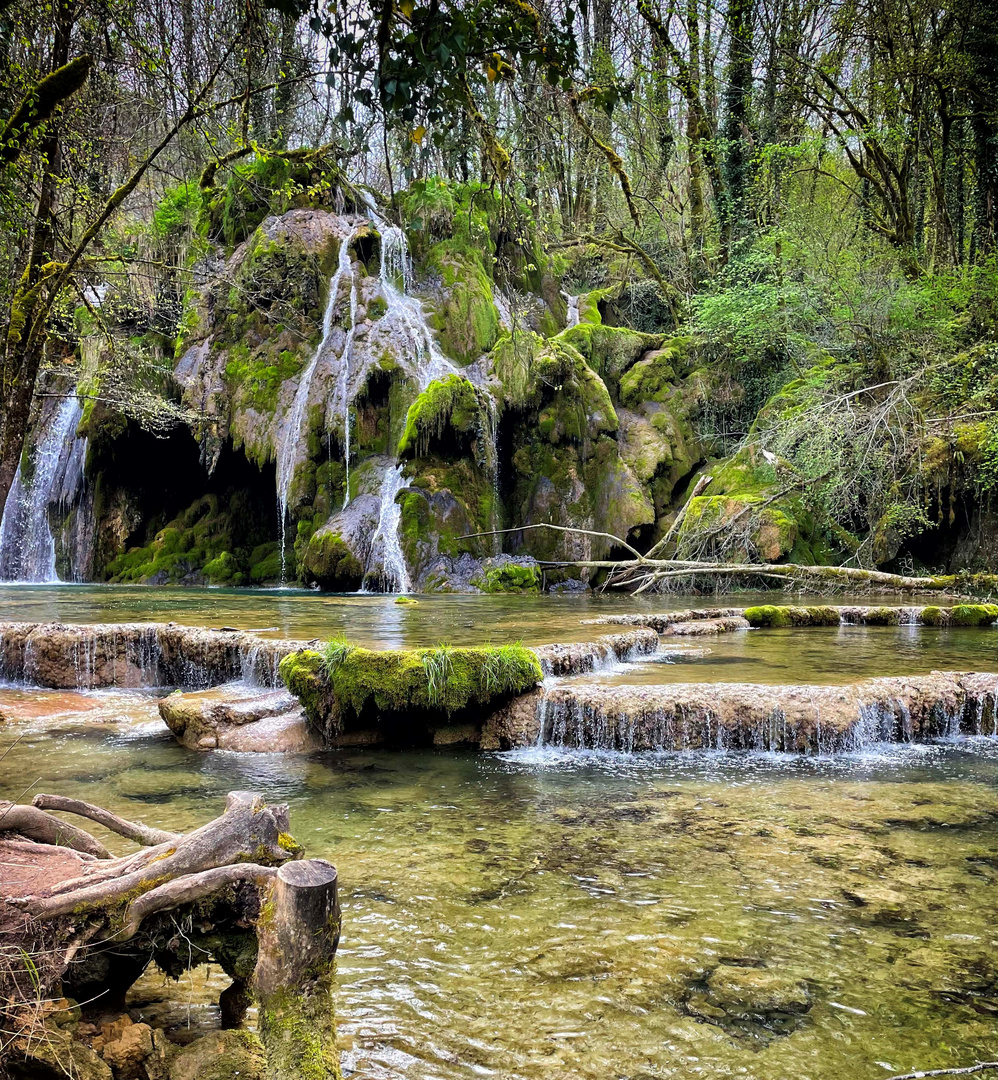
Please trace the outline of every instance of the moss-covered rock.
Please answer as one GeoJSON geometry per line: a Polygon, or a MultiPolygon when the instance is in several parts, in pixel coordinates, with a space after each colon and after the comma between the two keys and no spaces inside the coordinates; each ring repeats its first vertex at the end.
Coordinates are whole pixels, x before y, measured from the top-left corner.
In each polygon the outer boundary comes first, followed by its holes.
{"type": "Polygon", "coordinates": [[[486,593],[535,593],[540,590],[541,580],[540,568],[535,564],[522,564],[511,560],[485,567],[480,577],[472,579],[472,583],[486,593]]]}
{"type": "Polygon", "coordinates": [[[754,627],[774,627],[839,626],[840,616],[838,608],[825,606],[786,606],[764,605],[747,608],[744,612],[744,618],[754,627]]]}
{"type": "Polygon", "coordinates": [[[834,553],[827,536],[818,526],[803,502],[802,492],[806,486],[792,468],[771,454],[750,445],[724,461],[709,463],[704,469],[713,479],[704,494],[691,499],[677,538],[677,554],[681,557],[706,557],[738,562],[752,561],[775,562],[788,558],[792,562],[808,565],[834,562],[834,553]]]}
{"type": "Polygon", "coordinates": [[[280,674],[286,686],[300,699],[311,724],[330,742],[349,731],[365,727],[393,728],[396,736],[405,740],[431,721],[460,714],[473,707],[486,707],[530,690],[543,679],[537,655],[520,645],[468,648],[440,647],[433,649],[372,651],[334,640],[322,653],[310,649],[288,655],[280,663],[280,674]]]}
{"type": "Polygon", "coordinates": [[[950,624],[956,626],[988,626],[998,620],[998,605],[990,604],[961,604],[953,607],[950,611],[950,624]]]}
{"type": "Polygon", "coordinates": [[[433,381],[416,399],[409,408],[397,451],[400,457],[418,454],[425,457],[431,448],[442,442],[451,450],[466,451],[469,438],[475,434],[480,420],[481,406],[478,391],[468,379],[452,373],[445,378],[433,381]]]}
{"type": "Polygon", "coordinates": [[[691,337],[677,336],[659,341],[659,346],[644,352],[640,359],[625,371],[620,380],[620,401],[634,409],[646,402],[668,403],[674,395],[677,384],[693,372],[697,359],[697,340],[691,337]]]}
{"type": "Polygon", "coordinates": [[[494,302],[492,281],[484,265],[482,252],[459,239],[449,239],[436,245],[429,251],[426,261],[427,268],[439,276],[442,283],[441,294],[435,305],[434,327],[438,331],[442,349],[449,356],[462,363],[468,363],[489,352],[500,334],[499,315],[494,302]]]}
{"type": "Polygon", "coordinates": [[[275,565],[261,566],[263,561],[277,553],[276,541],[253,546],[260,533],[247,513],[244,492],[234,492],[227,499],[211,494],[201,496],[179,515],[154,533],[145,545],[133,547],[113,558],[104,569],[104,579],[114,583],[193,584],[212,584],[237,586],[281,578],[279,554],[275,565]]]}
{"type": "Polygon", "coordinates": [[[348,592],[359,590],[363,580],[364,565],[339,533],[331,531],[322,531],[313,535],[307,546],[301,566],[303,580],[307,583],[315,583],[327,591],[348,592]]]}
{"type": "Polygon", "coordinates": [[[581,322],[576,326],[565,330],[559,337],[561,341],[578,349],[591,367],[604,379],[616,384],[617,380],[643,356],[662,347],[663,336],[643,334],[626,328],[581,322]]]}
{"type": "Polygon", "coordinates": [[[266,1056],[260,1040],[254,1033],[244,1030],[226,1030],[208,1033],[177,1052],[170,1062],[169,1071],[169,1080],[263,1080],[266,1073],[266,1056]]]}

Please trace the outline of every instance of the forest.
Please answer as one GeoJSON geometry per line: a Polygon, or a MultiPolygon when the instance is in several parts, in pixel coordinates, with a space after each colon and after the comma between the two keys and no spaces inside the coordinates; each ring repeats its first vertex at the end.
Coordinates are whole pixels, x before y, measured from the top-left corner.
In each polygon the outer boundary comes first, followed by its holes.
{"type": "MultiPolygon", "coordinates": [[[[399,533],[411,578],[453,588],[451,570],[427,576],[432,556],[495,555],[467,535],[543,522],[604,532],[638,550],[712,564],[825,564],[919,575],[989,570],[996,538],[990,491],[998,480],[998,432],[994,419],[998,110],[995,31],[984,4],[844,3],[556,5],[483,4],[253,5],[6,4],[2,14],[3,224],[0,499],[32,468],[32,444],[71,384],[83,411],[67,419],[89,441],[84,468],[97,502],[82,506],[97,540],[69,567],[78,532],[53,488],[32,496],[49,518],[62,577],[102,580],[301,581],[355,588],[370,557],[351,540],[358,523],[327,520],[351,499],[346,477],[395,439],[422,499],[405,496],[399,533]],[[464,380],[445,391],[408,371],[401,379],[357,339],[340,418],[313,416],[314,390],[285,434],[294,386],[316,344],[330,256],[316,238],[291,237],[269,263],[253,233],[266,217],[306,208],[371,213],[402,227],[417,294],[454,374],[483,356],[489,403],[464,380]],[[281,526],[225,507],[258,502],[277,487],[281,526]],[[185,381],[183,357],[209,338],[226,351],[185,381]],[[167,524],[194,555],[175,567],[161,537],[167,524]],[[432,499],[448,491],[447,524],[432,499]],[[134,450],[151,471],[136,477],[134,450]]],[[[507,552],[557,562],[627,556],[620,543],[538,530],[508,537],[507,552]]],[[[4,577],[31,576],[30,558],[8,539],[4,577]]],[[[354,251],[374,271],[375,250],[360,237],[354,251]]]]}

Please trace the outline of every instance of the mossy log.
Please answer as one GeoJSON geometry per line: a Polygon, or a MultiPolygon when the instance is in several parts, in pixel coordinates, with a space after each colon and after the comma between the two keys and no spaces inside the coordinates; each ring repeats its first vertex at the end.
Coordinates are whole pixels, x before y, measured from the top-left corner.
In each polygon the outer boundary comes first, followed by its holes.
{"type": "Polygon", "coordinates": [[[302,850],[290,836],[287,805],[269,805],[252,793],[232,792],[221,816],[188,834],[174,835],[123,819],[97,806],[53,795],[37,795],[34,806],[7,805],[0,810],[0,931],[4,944],[0,974],[0,1009],[17,1020],[18,1034],[11,1045],[15,1056],[37,1042],[45,1001],[66,995],[101,1011],[123,1003],[125,993],[152,960],[170,976],[203,963],[216,963],[234,980],[219,1000],[227,1026],[238,1026],[253,993],[261,1003],[261,1037],[268,1054],[266,1075],[274,1080],[339,1080],[331,999],[333,962],[339,934],[335,868],[321,860],[302,860],[302,850]],[[97,821],[112,832],[147,845],[135,853],[116,858],[95,838],[41,808],[59,809],[97,821]]]}

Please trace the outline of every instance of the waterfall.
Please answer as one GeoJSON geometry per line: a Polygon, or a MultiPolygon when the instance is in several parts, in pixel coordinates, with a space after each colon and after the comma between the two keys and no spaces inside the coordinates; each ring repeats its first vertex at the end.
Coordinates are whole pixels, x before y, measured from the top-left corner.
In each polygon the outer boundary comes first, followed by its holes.
{"type": "MultiPolygon", "coordinates": [[[[322,327],[322,337],[308,365],[299,380],[294,400],[278,437],[277,458],[277,485],[282,583],[286,578],[286,562],[285,537],[289,494],[302,439],[302,431],[311,385],[319,360],[327,348],[333,329],[333,320],[341,279],[345,273],[351,272],[350,246],[359,228],[355,224],[341,243],[336,270],[330,280],[322,327]]],[[[352,312],[355,316],[355,300],[352,295],[352,312]]],[[[352,340],[353,326],[349,334],[352,340]]],[[[344,361],[348,360],[344,349],[344,361]]]]}
{"type": "Polygon", "coordinates": [[[64,508],[73,504],[80,486],[86,454],[86,441],[75,436],[82,414],[81,406],[74,392],[64,399],[36,445],[33,458],[34,468],[28,479],[24,480],[20,464],[8,495],[0,524],[0,580],[27,582],[57,582],[55,542],[49,525],[48,507],[55,502],[64,508]]]}
{"type": "Polygon", "coordinates": [[[401,520],[401,508],[396,501],[398,493],[405,485],[403,474],[404,465],[395,467],[387,467],[382,480],[380,491],[381,504],[378,526],[372,541],[371,556],[368,561],[370,567],[380,545],[385,592],[407,593],[412,589],[399,535],[399,528],[401,520]]]}
{"type": "Polygon", "coordinates": [[[580,319],[579,305],[581,297],[580,295],[572,295],[562,292],[567,302],[567,315],[566,328],[571,328],[579,325],[580,319]]]}
{"type": "MultiPolygon", "coordinates": [[[[386,304],[386,312],[378,324],[389,331],[391,342],[411,365],[413,377],[419,391],[424,391],[433,381],[458,372],[458,368],[443,354],[429,327],[420,300],[408,293],[412,283],[411,263],[404,230],[385,221],[378,213],[373,199],[368,198],[368,218],[381,239],[379,275],[380,290],[386,304]]],[[[406,593],[412,589],[399,534],[401,511],[395,500],[405,482],[403,476],[404,465],[393,462],[386,465],[380,487],[381,506],[378,527],[374,537],[365,577],[369,572],[377,552],[381,551],[383,587],[387,591],[406,593]]]]}
{"type": "Polygon", "coordinates": [[[350,429],[349,388],[350,354],[355,333],[356,325],[358,300],[356,279],[351,277],[350,309],[350,325],[341,358],[340,387],[340,396],[344,430],[344,461],[345,467],[344,510],[350,501],[350,429]]]}
{"type": "Polygon", "coordinates": [[[383,322],[393,328],[395,343],[414,360],[416,379],[420,392],[424,391],[430,382],[458,372],[458,368],[444,356],[427,323],[420,300],[408,294],[412,281],[411,265],[405,233],[400,227],[388,224],[377,212],[371,199],[368,203],[369,218],[381,237],[381,252],[379,276],[381,290],[387,306],[383,322]]]}

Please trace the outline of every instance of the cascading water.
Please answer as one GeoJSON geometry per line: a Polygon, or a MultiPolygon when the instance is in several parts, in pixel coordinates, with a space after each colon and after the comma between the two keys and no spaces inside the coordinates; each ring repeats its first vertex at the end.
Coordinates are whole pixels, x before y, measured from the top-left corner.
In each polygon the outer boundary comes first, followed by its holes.
{"type": "Polygon", "coordinates": [[[567,293],[562,293],[567,302],[567,313],[566,328],[571,328],[579,325],[580,319],[579,303],[581,298],[580,295],[571,295],[567,293]]]}
{"type": "MultiPolygon", "coordinates": [[[[368,217],[381,239],[379,286],[387,308],[379,326],[390,333],[390,339],[409,369],[420,393],[433,381],[458,372],[457,367],[442,353],[427,323],[421,302],[409,293],[412,277],[408,248],[404,230],[385,221],[378,213],[373,200],[368,200],[368,217]]],[[[381,507],[378,527],[374,539],[369,566],[380,551],[382,562],[382,581],[386,591],[405,593],[412,589],[399,535],[401,510],[394,500],[404,484],[402,464],[392,462],[385,467],[380,487],[381,507]]]]}
{"type": "Polygon", "coordinates": [[[350,355],[356,328],[358,299],[357,283],[355,278],[351,278],[350,325],[341,358],[340,387],[340,401],[344,431],[344,461],[345,467],[344,508],[350,504],[350,445],[351,441],[349,399],[350,355]]]}
{"type": "MultiPolygon", "coordinates": [[[[293,403],[278,437],[277,458],[277,486],[282,583],[286,578],[286,562],[285,535],[289,494],[302,440],[302,430],[312,382],[317,366],[329,343],[334,327],[333,319],[341,280],[344,274],[351,273],[350,248],[359,227],[354,226],[341,243],[336,271],[330,280],[322,327],[322,337],[308,365],[300,378],[293,403]]],[[[353,326],[342,356],[344,364],[348,363],[348,349],[353,333],[353,326]]],[[[351,300],[351,311],[355,316],[355,284],[351,300]]]]}
{"type": "Polygon", "coordinates": [[[399,527],[401,519],[401,508],[396,501],[398,493],[405,485],[403,474],[404,465],[388,467],[383,476],[380,491],[381,503],[379,521],[372,543],[370,564],[380,551],[385,592],[407,593],[412,589],[399,535],[399,527]]]}
{"type": "Polygon", "coordinates": [[[404,231],[400,227],[388,224],[377,212],[372,199],[368,204],[370,221],[380,235],[381,249],[379,278],[381,290],[387,306],[383,324],[392,327],[396,344],[413,363],[418,387],[421,392],[433,381],[458,372],[457,367],[442,353],[427,323],[421,302],[415,297],[408,294],[412,277],[407,243],[404,231]]]}
{"type": "Polygon", "coordinates": [[[74,393],[64,399],[34,450],[34,470],[28,479],[24,480],[20,465],[7,498],[0,526],[0,580],[27,582],[57,582],[55,542],[49,525],[48,506],[56,502],[65,508],[73,503],[81,484],[86,453],[86,441],[75,436],[82,414],[80,403],[74,393]]]}
{"type": "MultiPolygon", "coordinates": [[[[337,268],[331,279],[324,317],[322,338],[299,381],[295,397],[279,434],[277,453],[277,484],[282,580],[286,579],[286,527],[291,485],[302,450],[305,420],[311,386],[322,357],[328,352],[334,329],[334,313],[345,274],[350,277],[350,323],[340,354],[335,403],[342,417],[346,483],[344,508],[350,503],[351,395],[351,359],[359,305],[359,284],[351,265],[350,248],[360,226],[354,224],[341,245],[337,268]]],[[[385,303],[385,313],[377,322],[377,330],[421,393],[434,381],[458,372],[458,368],[442,353],[427,322],[420,300],[409,294],[412,278],[409,252],[404,231],[381,218],[372,199],[367,203],[367,218],[381,238],[379,289],[385,303]]],[[[386,465],[381,482],[382,505],[374,549],[382,552],[384,560],[382,579],[386,588],[404,592],[411,587],[398,533],[400,511],[393,499],[403,485],[401,465],[394,460],[386,465]]],[[[487,421],[487,465],[499,484],[495,462],[495,419],[494,406],[487,421]]]]}

